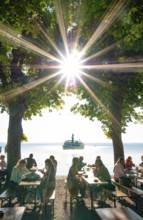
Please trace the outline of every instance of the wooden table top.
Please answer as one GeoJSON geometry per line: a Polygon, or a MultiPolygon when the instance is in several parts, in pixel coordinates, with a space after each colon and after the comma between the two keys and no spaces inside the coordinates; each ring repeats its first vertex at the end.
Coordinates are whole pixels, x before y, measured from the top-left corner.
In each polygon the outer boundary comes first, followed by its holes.
{"type": "Polygon", "coordinates": [[[98,216],[99,216],[101,220],[143,220],[143,218],[136,213],[128,207],[124,207],[122,208],[100,208],[96,209],[96,212],[98,216]]]}
{"type": "Polygon", "coordinates": [[[82,179],[90,185],[105,185],[109,183],[105,181],[101,181],[99,178],[92,176],[90,176],[82,175],[82,179]]]}
{"type": "Polygon", "coordinates": [[[31,172],[37,172],[38,170],[38,168],[37,167],[33,167],[28,170],[31,172]]]}
{"type": "Polygon", "coordinates": [[[19,182],[19,186],[39,186],[41,182],[40,180],[34,181],[26,181],[22,180],[24,181],[19,182]]]}
{"type": "Polygon", "coordinates": [[[3,211],[4,213],[3,217],[0,217],[0,220],[21,220],[25,210],[25,207],[2,207],[1,206],[0,211],[3,211]]]}

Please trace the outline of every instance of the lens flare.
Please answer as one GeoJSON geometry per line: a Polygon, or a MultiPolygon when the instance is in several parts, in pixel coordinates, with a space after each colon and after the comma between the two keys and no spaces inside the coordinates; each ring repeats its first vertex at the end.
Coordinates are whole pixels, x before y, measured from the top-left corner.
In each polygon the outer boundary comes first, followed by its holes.
{"type": "Polygon", "coordinates": [[[70,77],[76,76],[80,74],[82,68],[81,64],[80,55],[77,51],[74,51],[66,57],[61,63],[60,67],[61,71],[65,76],[70,77]]]}

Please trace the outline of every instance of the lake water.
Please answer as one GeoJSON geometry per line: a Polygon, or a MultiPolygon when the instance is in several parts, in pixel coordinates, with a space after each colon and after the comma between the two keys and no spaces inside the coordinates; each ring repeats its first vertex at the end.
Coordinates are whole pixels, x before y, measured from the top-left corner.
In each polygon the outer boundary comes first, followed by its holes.
{"type": "MultiPolygon", "coordinates": [[[[72,161],[72,158],[76,156],[82,156],[84,157],[84,161],[88,164],[93,164],[97,155],[101,156],[102,160],[109,170],[111,174],[112,174],[114,163],[113,153],[113,149],[112,144],[100,143],[96,144],[85,144],[85,148],[80,150],[63,150],[62,145],[63,144],[55,144],[37,143],[22,143],[21,150],[22,154],[22,158],[28,157],[30,153],[33,153],[36,160],[38,164],[39,169],[40,168],[44,167],[44,163],[45,159],[49,158],[50,155],[54,155],[58,163],[57,173],[58,177],[60,175],[66,176],[67,174],[72,161]]],[[[142,154],[143,156],[143,143],[129,143],[124,145],[125,159],[129,156],[132,156],[133,161],[137,166],[140,162],[140,158],[142,154]]],[[[2,155],[4,152],[4,146],[7,144],[1,143],[0,142],[0,146],[2,146],[2,155]]]]}

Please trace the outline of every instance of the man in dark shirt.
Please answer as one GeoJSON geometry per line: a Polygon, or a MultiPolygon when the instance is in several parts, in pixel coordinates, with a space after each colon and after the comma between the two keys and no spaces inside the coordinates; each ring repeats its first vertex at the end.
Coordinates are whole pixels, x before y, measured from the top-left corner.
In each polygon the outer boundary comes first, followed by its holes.
{"type": "Polygon", "coordinates": [[[36,161],[33,157],[33,154],[30,154],[28,158],[26,158],[27,164],[26,165],[27,169],[31,169],[33,166],[37,166],[37,162],[36,161]]]}
{"type": "Polygon", "coordinates": [[[86,163],[83,162],[83,158],[84,160],[83,156],[80,156],[79,159],[78,166],[77,167],[78,171],[81,171],[84,166],[86,166],[86,163]]]}

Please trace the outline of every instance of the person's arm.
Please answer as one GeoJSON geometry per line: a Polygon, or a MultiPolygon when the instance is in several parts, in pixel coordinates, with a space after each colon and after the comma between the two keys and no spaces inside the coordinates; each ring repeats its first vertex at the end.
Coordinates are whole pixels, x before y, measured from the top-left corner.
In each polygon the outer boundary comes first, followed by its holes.
{"type": "Polygon", "coordinates": [[[29,174],[31,173],[25,166],[22,173],[22,175],[29,174]]]}
{"type": "Polygon", "coordinates": [[[19,182],[19,179],[18,170],[15,166],[12,170],[11,176],[10,180],[14,182],[19,182]]]}
{"type": "Polygon", "coordinates": [[[35,159],[33,159],[33,162],[34,166],[37,166],[37,163],[35,159]]]}
{"type": "Polygon", "coordinates": [[[37,170],[43,174],[45,174],[44,169],[39,169],[37,170]]]}

